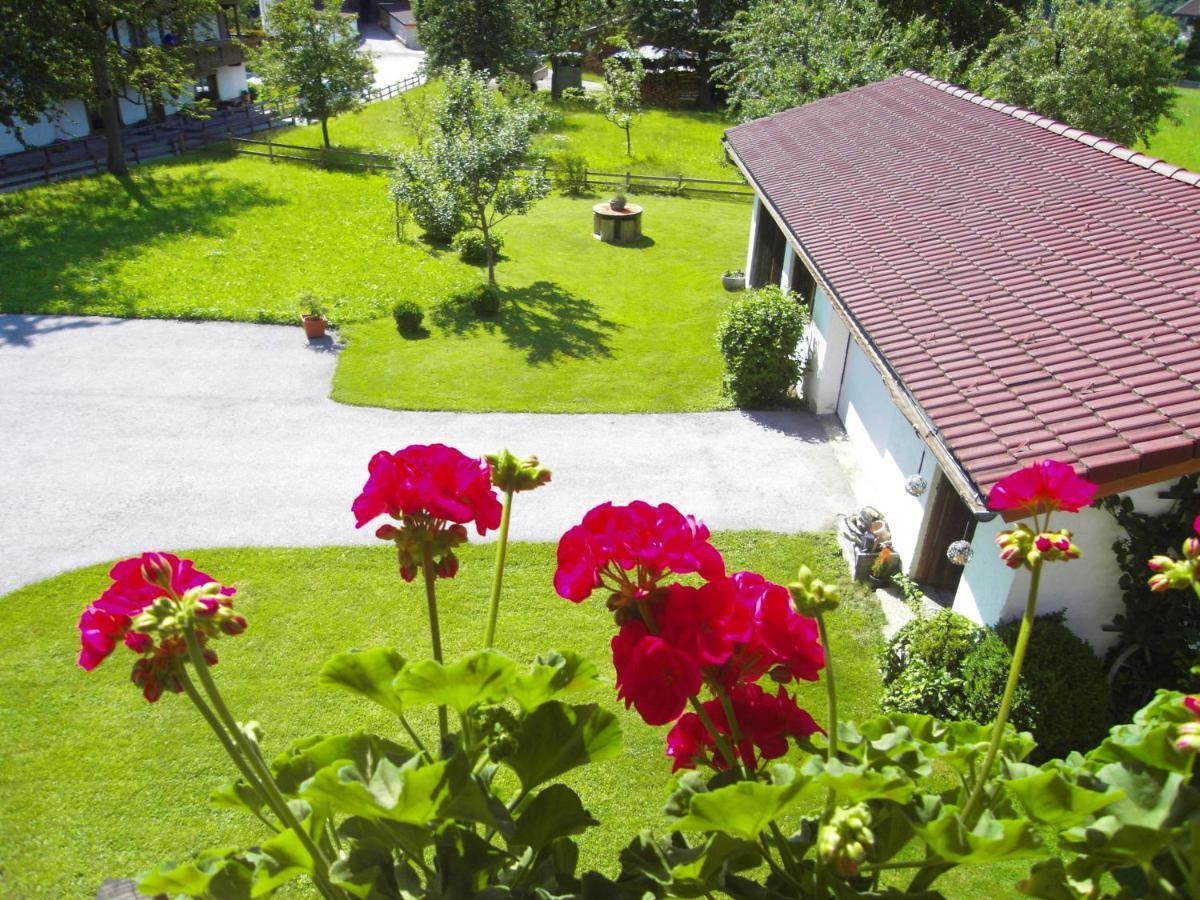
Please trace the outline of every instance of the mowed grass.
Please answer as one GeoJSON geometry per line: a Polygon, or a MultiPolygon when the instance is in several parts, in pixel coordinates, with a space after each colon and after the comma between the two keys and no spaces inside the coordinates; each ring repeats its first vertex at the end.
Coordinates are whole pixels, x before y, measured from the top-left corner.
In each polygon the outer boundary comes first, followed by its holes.
{"type": "MultiPolygon", "coordinates": [[[[253,843],[263,837],[261,827],[237,814],[208,808],[206,795],[231,777],[231,765],[185,698],[171,694],[151,706],[128,681],[132,655],[122,649],[91,674],[76,668],[78,615],[106,584],[104,565],[64,574],[0,598],[0,893],[5,898],[91,897],[104,877],[140,874],[165,859],[181,859],[206,846],[253,843]]],[[[404,741],[395,720],[363,700],[317,686],[317,673],[325,658],[347,649],[389,644],[409,658],[429,655],[422,591],[396,577],[394,550],[384,545],[362,548],[212,550],[191,554],[201,569],[238,588],[237,604],[251,624],[244,636],[219,642],[216,676],[236,716],[262,722],[266,750],[273,755],[306,734],[364,728],[404,741]]],[[[500,648],[521,662],[554,648],[573,649],[596,661],[607,683],[582,696],[620,714],[626,743],[621,757],[567,777],[603,825],[583,840],[583,866],[615,871],[616,852],[646,825],[665,832],[661,813],[671,766],[664,754],[665,728],[648,727],[615,700],[608,644],[615,629],[601,599],[574,605],[553,594],[554,547],[548,543],[512,545],[498,635],[500,648]]],[[[874,661],[881,644],[878,606],[848,588],[848,600],[832,619],[842,709],[851,718],[874,714],[880,687],[874,661]]],[[[732,568],[751,568],[783,582],[805,561],[825,578],[839,578],[844,571],[831,536],[752,533],[725,533],[715,538],[732,568]]],[[[481,646],[493,551],[491,544],[465,547],[456,580],[440,583],[443,637],[450,658],[481,646]]],[[[819,720],[825,719],[822,685],[805,684],[800,698],[819,720]]],[[[431,717],[419,727],[436,728],[431,717]]]]}
{"type": "Polygon", "coordinates": [[[275,164],[252,157],[222,158],[209,155],[139,167],[122,181],[107,175],[49,185],[0,196],[0,312],[296,322],[298,294],[309,289],[329,299],[334,320],[349,321],[385,314],[399,296],[421,295],[423,289],[447,291],[478,278],[452,256],[431,254],[422,244],[395,242],[392,207],[383,176],[328,171],[298,164],[275,164]]]}
{"type": "Polygon", "coordinates": [[[1139,145],[1138,149],[1167,161],[1194,171],[1200,171],[1200,88],[1177,88],[1177,98],[1173,112],[1179,121],[1163,120],[1157,133],[1144,145],[1139,145]]]}
{"type": "Polygon", "coordinates": [[[592,198],[553,196],[541,202],[528,217],[511,219],[502,228],[505,258],[496,269],[503,296],[499,316],[481,319],[464,306],[430,304],[426,310],[426,332],[417,338],[401,336],[390,318],[346,327],[347,344],[334,379],[333,398],[346,403],[400,408],[495,411],[626,412],[706,410],[728,405],[721,393],[721,359],[713,341],[716,326],[729,297],[719,284],[722,270],[737,266],[745,239],[750,206],[742,202],[658,197],[632,198],[645,206],[642,242],[624,246],[601,243],[591,235],[592,198]]]}
{"type": "MultiPolygon", "coordinates": [[[[724,113],[681,110],[646,109],[631,128],[631,154],[626,154],[624,132],[604,119],[594,108],[579,102],[552,102],[545,93],[538,96],[549,114],[549,128],[535,138],[534,158],[547,158],[552,166],[559,154],[570,153],[583,157],[590,170],[597,172],[677,176],[721,180],[742,181],[740,174],[725,158],[721,138],[724,130],[736,122],[724,113]]],[[[423,94],[436,90],[436,83],[414,89],[402,97],[370,104],[354,113],[333,119],[330,124],[331,143],[336,147],[366,152],[387,153],[413,146],[414,138],[404,109],[423,94]]],[[[320,125],[310,125],[273,133],[273,140],[313,147],[322,145],[320,125]]]]}

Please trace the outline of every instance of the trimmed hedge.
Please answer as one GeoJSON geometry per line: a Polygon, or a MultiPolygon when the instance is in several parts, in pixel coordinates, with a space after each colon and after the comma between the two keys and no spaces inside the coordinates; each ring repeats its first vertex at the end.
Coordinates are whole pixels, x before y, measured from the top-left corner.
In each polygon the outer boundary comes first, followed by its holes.
{"type": "Polygon", "coordinates": [[[802,375],[804,364],[798,347],[808,321],[808,314],[795,294],[785,294],[778,286],[767,286],[738,295],[729,306],[718,328],[716,340],[725,362],[724,388],[739,406],[762,407],[778,406],[786,401],[802,375]]]}
{"type": "Polygon", "coordinates": [[[414,300],[403,299],[396,302],[393,308],[393,317],[400,333],[412,334],[421,328],[424,316],[423,310],[414,300]]]}
{"type": "MultiPolygon", "coordinates": [[[[482,234],[476,231],[466,231],[459,234],[453,239],[452,247],[458,253],[461,260],[469,264],[478,265],[486,264],[487,260],[485,243],[482,234]]],[[[498,259],[503,245],[503,239],[499,234],[493,233],[489,235],[494,259],[498,259]]]]}

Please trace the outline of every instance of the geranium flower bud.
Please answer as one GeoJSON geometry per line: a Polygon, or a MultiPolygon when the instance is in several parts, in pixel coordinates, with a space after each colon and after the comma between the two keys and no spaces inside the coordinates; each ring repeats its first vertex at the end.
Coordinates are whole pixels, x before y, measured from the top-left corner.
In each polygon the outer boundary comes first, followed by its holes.
{"type": "Polygon", "coordinates": [[[1200,538],[1192,536],[1184,540],[1181,548],[1184,557],[1190,560],[1200,557],[1200,538]]]}
{"type": "Polygon", "coordinates": [[[520,460],[506,449],[493,454],[485,454],[484,459],[489,463],[492,484],[503,491],[523,492],[535,489],[551,481],[551,471],[539,465],[538,457],[532,455],[520,460]]]}
{"type": "Polygon", "coordinates": [[[1157,573],[1148,580],[1149,589],[1155,592],[1164,592],[1170,588],[1170,577],[1163,573],[1157,573]]]}
{"type": "Polygon", "coordinates": [[[1163,555],[1158,555],[1148,560],[1148,567],[1156,572],[1160,572],[1174,565],[1174,561],[1171,557],[1163,555]]]}
{"type": "Polygon", "coordinates": [[[437,565],[437,571],[438,577],[447,578],[453,578],[457,574],[458,568],[458,560],[455,554],[451,552],[444,556],[437,565]]]}
{"type": "Polygon", "coordinates": [[[1054,546],[1049,538],[1043,534],[1039,534],[1034,542],[1034,545],[1038,551],[1044,553],[1050,550],[1054,546]]]}
{"type": "Polygon", "coordinates": [[[247,627],[247,622],[242,616],[232,616],[221,623],[221,628],[224,633],[233,636],[243,633],[247,627]]]}

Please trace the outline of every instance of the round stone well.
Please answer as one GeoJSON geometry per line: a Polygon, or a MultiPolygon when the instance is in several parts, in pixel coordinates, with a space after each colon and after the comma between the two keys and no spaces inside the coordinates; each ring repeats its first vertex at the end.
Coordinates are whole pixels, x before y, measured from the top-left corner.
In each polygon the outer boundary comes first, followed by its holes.
{"type": "Polygon", "coordinates": [[[593,205],[593,236],[604,242],[613,243],[628,243],[635,242],[641,238],[642,234],[641,222],[643,209],[640,205],[628,204],[622,209],[614,209],[609,202],[593,205]]]}

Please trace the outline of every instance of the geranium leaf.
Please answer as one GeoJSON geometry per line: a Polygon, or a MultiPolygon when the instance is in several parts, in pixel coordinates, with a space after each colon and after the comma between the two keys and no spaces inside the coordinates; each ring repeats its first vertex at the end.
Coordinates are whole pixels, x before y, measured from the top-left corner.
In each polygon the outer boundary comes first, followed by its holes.
{"type": "Polygon", "coordinates": [[[445,705],[462,714],[480,703],[497,703],[507,698],[516,667],[509,658],[494,650],[485,650],[448,665],[431,660],[424,660],[406,665],[395,677],[393,684],[404,704],[414,706],[445,705]]]}
{"type": "Polygon", "coordinates": [[[301,795],[315,805],[328,804],[329,810],[345,815],[422,825],[434,819],[448,795],[445,761],[421,765],[417,757],[400,767],[384,757],[372,771],[367,772],[350,762],[335,763],[317,772],[302,788],[301,795]]]}
{"type": "Polygon", "coordinates": [[[256,864],[251,897],[261,897],[269,894],[285,883],[304,874],[311,874],[313,867],[313,860],[294,830],[287,829],[269,839],[258,848],[256,864]]]}
{"type": "Polygon", "coordinates": [[[169,896],[204,896],[229,900],[248,900],[251,896],[252,867],[240,857],[237,848],[214,848],[202,852],[195,861],[181,865],[166,863],[141,878],[138,884],[138,891],[147,897],[165,894],[169,896]]]}
{"type": "Polygon", "coordinates": [[[368,650],[343,652],[327,660],[319,673],[319,684],[333,686],[359,694],[398,715],[403,713],[403,703],[393,684],[394,679],[406,662],[396,651],[377,646],[368,650]]]}
{"type": "Polygon", "coordinates": [[[503,762],[516,773],[525,789],[529,790],[581,765],[613,758],[620,754],[623,744],[621,729],[616,717],[594,704],[568,706],[558,701],[551,701],[540,706],[532,713],[518,720],[514,735],[517,745],[513,753],[503,758],[503,762]]]}
{"type": "Polygon", "coordinates": [[[519,816],[510,843],[513,847],[530,847],[535,853],[557,838],[580,834],[588,828],[600,824],[584,808],[578,795],[566,785],[554,784],[538,793],[519,816]]]}
{"type": "Polygon", "coordinates": [[[990,811],[985,810],[974,827],[968,830],[955,805],[945,805],[940,809],[940,814],[927,823],[914,825],[914,830],[928,845],[932,852],[946,861],[957,863],[986,863],[1045,854],[1045,850],[1031,822],[1024,819],[997,819],[990,811]]]}
{"type": "Polygon", "coordinates": [[[1026,777],[1011,779],[1003,782],[1004,786],[1024,807],[1032,818],[1040,822],[1061,827],[1068,827],[1085,819],[1095,812],[1110,805],[1123,796],[1122,792],[1116,789],[1100,792],[1087,789],[1071,782],[1055,771],[1044,771],[1026,777]]]}
{"type": "Polygon", "coordinates": [[[399,766],[415,756],[413,751],[386,739],[359,730],[351,733],[331,736],[314,735],[295,742],[283,753],[272,759],[272,768],[277,785],[286,794],[298,794],[302,784],[320,770],[336,762],[350,762],[363,772],[373,771],[379,761],[386,758],[399,766]]]}
{"type": "Polygon", "coordinates": [[[798,778],[784,783],[772,784],[744,781],[693,795],[690,800],[688,814],[672,823],[672,829],[683,831],[718,832],[753,842],[770,822],[799,804],[809,796],[823,791],[820,786],[805,778],[798,778]]]}
{"type": "Polygon", "coordinates": [[[579,654],[569,651],[561,651],[538,657],[530,669],[516,675],[510,687],[510,695],[529,713],[546,702],[567,693],[585,689],[597,682],[598,670],[592,662],[579,654]]]}

